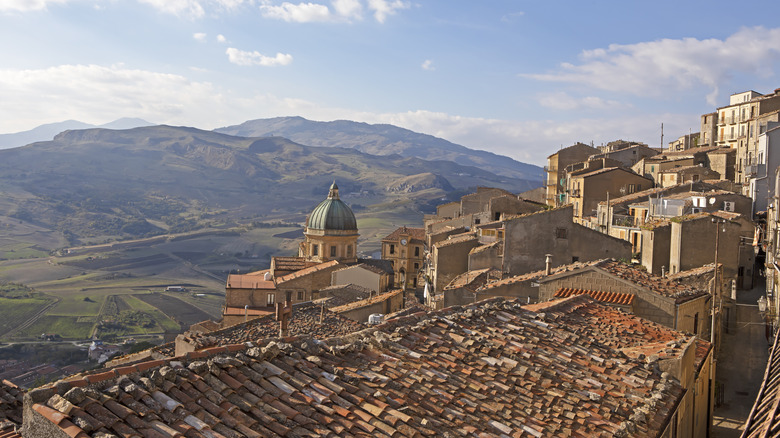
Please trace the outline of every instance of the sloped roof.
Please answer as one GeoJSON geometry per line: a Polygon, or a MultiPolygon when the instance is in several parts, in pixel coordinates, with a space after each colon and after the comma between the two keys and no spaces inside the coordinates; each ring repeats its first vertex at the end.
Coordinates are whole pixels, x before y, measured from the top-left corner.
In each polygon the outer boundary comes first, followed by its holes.
{"type": "Polygon", "coordinates": [[[634,298],[633,294],[626,293],[608,292],[587,290],[574,288],[562,288],[554,293],[554,298],[566,298],[572,296],[583,295],[587,295],[595,300],[606,303],[612,304],[629,305],[633,304],[634,298]]]}
{"type": "Polygon", "coordinates": [[[276,284],[278,285],[282,283],[309,275],[334,267],[340,264],[337,260],[333,260],[321,263],[320,263],[310,267],[288,274],[284,276],[280,277],[276,280],[276,284]]]}
{"type": "Polygon", "coordinates": [[[390,234],[382,239],[382,241],[398,241],[402,235],[409,235],[411,239],[423,242],[425,241],[425,232],[424,228],[415,228],[403,226],[396,229],[390,234]]]}
{"type": "MultiPolygon", "coordinates": [[[[30,392],[31,408],[75,438],[106,433],[123,435],[204,437],[209,436],[401,436],[482,434],[492,436],[516,434],[559,436],[630,435],[636,437],[656,437],[668,426],[684,392],[676,380],[645,361],[630,358],[603,341],[616,340],[592,326],[594,319],[574,314],[563,320],[550,311],[542,315],[525,310],[517,301],[489,300],[471,306],[402,317],[355,334],[325,341],[298,337],[265,341],[257,346],[238,344],[216,347],[168,361],[154,361],[83,377],[78,376],[30,392]]],[[[594,302],[582,305],[605,309],[594,302]]]]}
{"type": "Polygon", "coordinates": [[[747,420],[741,438],[761,438],[768,437],[777,438],[780,434],[780,349],[778,342],[780,336],[776,336],[770,352],[763,380],[755,401],[747,420]]]}
{"type": "Polygon", "coordinates": [[[7,380],[0,381],[0,438],[13,438],[22,437],[16,430],[20,429],[23,421],[23,401],[24,391],[16,385],[7,380]]]}

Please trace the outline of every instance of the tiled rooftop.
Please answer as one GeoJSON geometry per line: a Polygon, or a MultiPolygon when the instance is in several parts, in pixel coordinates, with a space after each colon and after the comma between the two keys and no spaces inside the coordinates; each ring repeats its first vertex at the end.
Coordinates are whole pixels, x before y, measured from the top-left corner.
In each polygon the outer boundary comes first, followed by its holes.
{"type": "Polygon", "coordinates": [[[374,295],[367,299],[366,300],[358,301],[331,308],[332,312],[339,313],[358,308],[370,305],[387,300],[395,296],[403,293],[403,289],[396,289],[394,290],[388,291],[378,295],[374,295]]]}
{"type": "Polygon", "coordinates": [[[774,344],[770,352],[763,381],[759,390],[754,404],[746,422],[742,438],[761,438],[768,437],[775,438],[780,437],[780,347],[778,343],[780,336],[775,336],[774,344]]]}
{"type": "Polygon", "coordinates": [[[421,243],[425,241],[425,230],[421,228],[404,227],[400,227],[381,240],[386,241],[398,241],[402,235],[409,235],[411,239],[419,241],[421,243]]]}
{"type": "MultiPolygon", "coordinates": [[[[229,288],[240,289],[267,289],[271,290],[276,288],[275,284],[273,280],[264,280],[263,275],[257,275],[253,273],[251,274],[228,274],[227,284],[229,288]]],[[[260,271],[264,273],[268,271],[260,271]]]]}
{"type": "Polygon", "coordinates": [[[22,411],[24,391],[14,384],[4,379],[0,384],[0,438],[20,437],[16,430],[21,428],[23,417],[22,411]]]}
{"type": "MultiPolygon", "coordinates": [[[[651,360],[631,359],[619,351],[632,339],[644,339],[660,327],[650,323],[650,329],[610,317],[621,325],[603,333],[608,322],[595,316],[608,309],[583,297],[574,297],[576,314],[549,308],[543,315],[524,310],[518,302],[493,300],[427,314],[417,313],[348,336],[326,340],[293,337],[252,346],[236,344],[212,348],[173,360],[144,363],[82,378],[77,377],[29,392],[33,410],[74,438],[103,435],[162,437],[359,436],[363,437],[418,436],[658,436],[666,427],[684,392],[674,378],[662,373],[651,360]]],[[[639,318],[620,314],[631,321],[639,318]]]]}
{"type": "Polygon", "coordinates": [[[464,242],[473,240],[477,240],[477,238],[474,234],[469,232],[470,233],[465,233],[452,236],[445,240],[438,242],[434,245],[439,248],[448,246],[464,242]]]}
{"type": "MultiPolygon", "coordinates": [[[[289,325],[289,332],[290,336],[307,335],[324,338],[344,335],[365,328],[362,324],[345,317],[340,316],[327,309],[323,309],[316,302],[293,305],[293,312],[289,325]],[[322,314],[322,323],[319,321],[322,314]]],[[[278,336],[279,332],[279,324],[275,318],[275,314],[268,315],[216,331],[203,334],[186,332],[184,335],[190,343],[197,344],[197,349],[207,348],[212,346],[251,342],[278,336]]]]}
{"type": "Polygon", "coordinates": [[[479,289],[481,291],[512,284],[527,281],[541,279],[593,267],[604,271],[609,274],[613,275],[667,297],[675,298],[677,304],[701,296],[708,292],[680,283],[674,279],[664,278],[650,274],[644,269],[611,259],[603,259],[595,261],[574,263],[553,268],[549,276],[545,275],[544,270],[507,278],[486,284],[479,289]]]}
{"type": "Polygon", "coordinates": [[[305,258],[301,257],[274,257],[273,260],[275,269],[282,271],[294,271],[306,268],[311,266],[317,262],[307,262],[305,258]]]}
{"type": "Polygon", "coordinates": [[[362,286],[351,284],[344,285],[337,285],[328,287],[320,290],[319,295],[320,299],[324,300],[325,307],[328,308],[336,307],[351,303],[356,301],[360,301],[368,298],[372,295],[373,291],[362,286]]]}
{"type": "Polygon", "coordinates": [[[279,284],[292,280],[324,270],[329,268],[334,267],[340,264],[337,260],[332,260],[330,261],[316,264],[316,265],[305,268],[278,278],[276,282],[279,284]]]}
{"type": "Polygon", "coordinates": [[[595,300],[606,303],[613,304],[626,305],[630,306],[634,300],[634,294],[625,293],[607,292],[568,288],[562,288],[554,293],[554,298],[566,298],[572,296],[583,295],[587,295],[595,300]]]}
{"type": "Polygon", "coordinates": [[[494,277],[499,278],[501,277],[501,271],[491,268],[487,268],[478,270],[468,271],[457,276],[444,288],[445,290],[461,288],[467,288],[472,291],[486,284],[489,275],[493,274],[494,277]]]}

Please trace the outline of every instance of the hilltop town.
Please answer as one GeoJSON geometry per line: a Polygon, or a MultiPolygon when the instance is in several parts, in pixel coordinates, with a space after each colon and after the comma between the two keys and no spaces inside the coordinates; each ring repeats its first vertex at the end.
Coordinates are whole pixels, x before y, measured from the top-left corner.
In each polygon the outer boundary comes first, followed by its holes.
{"type": "MultiPolygon", "coordinates": [[[[453,201],[440,203],[421,223],[403,224],[381,238],[378,259],[361,252],[361,230],[347,196],[334,180],[317,188],[323,200],[307,213],[296,255],[272,256],[268,268],[226,274],[221,317],[198,321],[167,344],[101,360],[102,367],[74,373],[34,388],[8,379],[0,385],[0,437],[80,437],[449,436],[599,436],[636,437],[773,436],[778,423],[780,348],[777,344],[780,199],[780,88],[766,95],[751,91],[731,95],[729,104],[701,116],[701,132],[683,135],[663,148],[621,139],[599,146],[575,143],[548,156],[544,187],[516,193],[506,188],[479,187],[453,201]],[[763,354],[769,356],[750,366],[743,355],[763,354]],[[753,388],[738,399],[744,381],[753,388]]],[[[184,286],[169,286],[170,292],[188,293],[184,286]]]]}

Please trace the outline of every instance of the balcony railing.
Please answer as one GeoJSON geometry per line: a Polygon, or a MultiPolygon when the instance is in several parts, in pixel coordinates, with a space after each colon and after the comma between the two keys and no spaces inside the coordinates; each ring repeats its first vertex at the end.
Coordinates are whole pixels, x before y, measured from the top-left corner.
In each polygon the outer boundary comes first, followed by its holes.
{"type": "Polygon", "coordinates": [[[639,225],[637,220],[634,216],[613,214],[612,219],[611,226],[627,227],[636,227],[639,225]]]}
{"type": "Polygon", "coordinates": [[[765,174],[765,164],[754,164],[750,165],[747,165],[744,167],[745,177],[749,177],[762,176],[765,174]]]}
{"type": "Polygon", "coordinates": [[[557,173],[559,168],[555,167],[544,166],[544,171],[547,173],[557,173]]]}

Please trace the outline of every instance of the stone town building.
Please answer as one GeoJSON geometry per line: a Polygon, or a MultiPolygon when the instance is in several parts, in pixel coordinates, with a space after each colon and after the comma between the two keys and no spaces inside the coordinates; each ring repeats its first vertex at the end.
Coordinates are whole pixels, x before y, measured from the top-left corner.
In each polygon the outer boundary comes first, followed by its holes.
{"type": "Polygon", "coordinates": [[[552,206],[558,206],[566,204],[566,188],[565,170],[567,166],[585,161],[591,156],[601,152],[597,149],[582,143],[578,143],[562,149],[547,157],[547,164],[545,171],[547,175],[546,180],[546,204],[552,206]]]}
{"type": "Polygon", "coordinates": [[[630,168],[631,167],[644,158],[651,157],[659,154],[658,150],[651,148],[644,144],[630,144],[622,148],[613,150],[608,150],[601,153],[592,155],[588,160],[593,160],[605,158],[620,162],[622,167],[630,168]]]}
{"type": "Polygon", "coordinates": [[[371,264],[365,263],[361,263],[344,267],[332,272],[330,285],[341,285],[352,284],[364,287],[376,293],[382,293],[392,288],[392,284],[393,278],[392,271],[389,272],[371,264]]]}
{"type": "Polygon", "coordinates": [[[677,167],[659,172],[657,183],[664,187],[699,181],[712,180],[718,180],[722,177],[719,173],[706,167],[699,165],[695,165],[691,166],[677,167]]]}
{"type": "Polygon", "coordinates": [[[671,220],[671,230],[669,272],[673,274],[715,262],[716,236],[718,257],[717,262],[723,266],[723,274],[725,278],[735,280],[737,289],[749,289],[753,287],[755,256],[753,244],[755,229],[754,224],[743,216],[736,213],[717,212],[713,213],[700,213],[681,217],[671,220]]]}
{"type": "Polygon", "coordinates": [[[776,89],[772,94],[764,95],[751,90],[730,95],[729,105],[717,108],[717,145],[736,149],[736,182],[747,184],[747,167],[756,164],[758,136],[765,131],[767,123],[780,121],[778,114],[780,107],[780,89],[776,89]]]}
{"type": "Polygon", "coordinates": [[[619,436],[652,437],[698,436],[709,422],[698,415],[708,388],[699,387],[707,376],[709,349],[687,336],[600,305],[580,296],[532,311],[510,301],[492,300],[460,309],[448,309],[431,314],[415,313],[348,335],[326,339],[294,336],[223,345],[165,360],[146,362],[94,374],[78,375],[31,391],[25,395],[23,434],[26,438],[53,438],[103,436],[257,437],[262,436],[368,436],[379,437],[475,434],[553,436],[619,436]]]}
{"type": "Polygon", "coordinates": [[[699,147],[706,147],[715,146],[717,141],[718,113],[716,112],[701,115],[700,128],[700,136],[698,144],[699,147]]]}
{"type": "Polygon", "coordinates": [[[619,197],[651,188],[654,184],[651,179],[639,175],[626,168],[613,167],[592,171],[585,171],[572,173],[568,181],[568,192],[567,197],[568,203],[573,204],[573,214],[576,222],[581,222],[587,217],[596,215],[598,204],[610,197],[619,197]]]}
{"type": "Polygon", "coordinates": [[[668,152],[677,152],[684,151],[689,149],[698,147],[699,145],[700,134],[698,131],[697,133],[687,134],[680,137],[676,140],[669,142],[668,152]]]}
{"type": "Polygon", "coordinates": [[[766,211],[770,199],[774,196],[777,189],[775,185],[774,172],[780,165],[780,123],[771,122],[766,125],[766,130],[759,135],[756,150],[756,155],[751,165],[744,168],[744,177],[746,181],[745,194],[754,200],[753,212],[766,211]]]}
{"type": "Polygon", "coordinates": [[[404,226],[397,229],[381,240],[381,258],[391,262],[395,273],[394,286],[398,288],[415,289],[423,283],[420,279],[420,274],[424,263],[426,251],[425,230],[421,228],[413,228],[404,226]]]}
{"type": "Polygon", "coordinates": [[[357,241],[359,236],[356,219],[352,211],[344,202],[340,200],[338,187],[334,181],[330,188],[327,198],[315,207],[307,219],[304,231],[305,240],[301,244],[298,256],[310,261],[323,262],[337,260],[344,263],[357,262],[357,241]]]}
{"type": "Polygon", "coordinates": [[[544,209],[544,204],[524,199],[505,190],[496,188],[479,187],[475,193],[462,196],[460,201],[439,205],[435,215],[426,215],[424,220],[426,237],[428,235],[427,247],[431,248],[436,241],[431,241],[430,237],[443,232],[452,234],[451,230],[460,230],[470,229],[478,225],[497,221],[506,216],[535,212],[544,209]]]}

